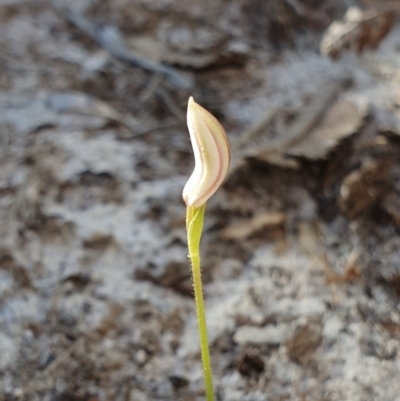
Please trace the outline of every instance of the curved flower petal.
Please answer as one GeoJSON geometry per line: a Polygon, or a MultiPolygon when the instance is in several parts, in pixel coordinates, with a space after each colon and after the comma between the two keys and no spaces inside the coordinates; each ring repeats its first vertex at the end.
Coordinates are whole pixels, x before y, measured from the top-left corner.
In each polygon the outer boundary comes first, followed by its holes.
{"type": "Polygon", "coordinates": [[[183,192],[183,198],[187,206],[200,207],[212,196],[221,184],[227,173],[230,161],[230,150],[227,137],[223,128],[216,118],[210,113],[194,101],[193,97],[190,97],[188,103],[187,118],[187,122],[195,159],[195,167],[191,176],[185,186],[183,192]]]}

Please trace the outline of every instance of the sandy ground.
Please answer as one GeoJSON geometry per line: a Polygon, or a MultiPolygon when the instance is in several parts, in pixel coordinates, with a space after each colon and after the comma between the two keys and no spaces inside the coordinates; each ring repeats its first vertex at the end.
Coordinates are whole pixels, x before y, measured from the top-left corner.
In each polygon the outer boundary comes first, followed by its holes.
{"type": "Polygon", "coordinates": [[[0,400],[89,401],[205,400],[184,225],[185,211],[180,194],[194,164],[185,122],[186,102],[191,94],[221,120],[232,143],[233,159],[230,174],[222,189],[208,203],[202,250],[203,273],[214,377],[218,401],[400,401],[400,159],[400,25],[396,23],[379,48],[358,56],[347,50],[335,62],[318,52],[322,34],[333,19],[342,17],[349,2],[307,1],[126,1],[0,1],[0,400]],[[154,63],[137,66],[138,58],[154,63]]]}

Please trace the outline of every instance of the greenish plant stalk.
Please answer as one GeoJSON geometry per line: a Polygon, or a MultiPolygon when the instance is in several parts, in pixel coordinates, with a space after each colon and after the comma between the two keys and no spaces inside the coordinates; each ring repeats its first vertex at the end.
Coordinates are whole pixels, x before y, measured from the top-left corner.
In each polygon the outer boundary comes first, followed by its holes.
{"type": "Polygon", "coordinates": [[[205,204],[197,208],[192,206],[188,206],[186,220],[188,247],[192,268],[193,283],[196,307],[196,311],[198,320],[198,326],[200,341],[203,370],[207,401],[215,401],[213,386],[211,365],[207,331],[202,285],[200,263],[200,243],[203,227],[205,208],[205,204]]]}

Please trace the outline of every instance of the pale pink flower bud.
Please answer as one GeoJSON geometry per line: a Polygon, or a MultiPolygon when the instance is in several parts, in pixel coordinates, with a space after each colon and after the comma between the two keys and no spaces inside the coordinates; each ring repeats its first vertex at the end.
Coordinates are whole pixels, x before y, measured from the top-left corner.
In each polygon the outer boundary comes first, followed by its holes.
{"type": "Polygon", "coordinates": [[[224,179],[227,173],[230,161],[230,149],[228,139],[222,126],[214,116],[198,104],[190,97],[188,103],[187,118],[187,122],[195,159],[195,167],[193,172],[183,190],[183,198],[187,206],[200,207],[214,194],[224,179]]]}

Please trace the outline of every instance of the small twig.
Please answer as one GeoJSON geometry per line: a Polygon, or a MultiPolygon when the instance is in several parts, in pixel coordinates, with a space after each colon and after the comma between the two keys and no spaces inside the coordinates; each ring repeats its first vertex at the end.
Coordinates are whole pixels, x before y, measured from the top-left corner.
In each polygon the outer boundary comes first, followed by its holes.
{"type": "Polygon", "coordinates": [[[104,26],[91,22],[81,14],[67,7],[62,7],[52,4],[56,9],[60,11],[64,18],[69,22],[85,33],[117,59],[127,64],[136,66],[151,72],[162,75],[172,84],[180,88],[191,88],[192,84],[191,79],[179,73],[173,69],[138,56],[131,53],[127,48],[120,32],[115,26],[104,26]]]}
{"type": "Polygon", "coordinates": [[[147,86],[145,88],[141,93],[138,98],[143,102],[147,101],[156,90],[157,88],[161,83],[163,79],[163,76],[159,74],[155,74],[151,79],[147,86]]]}
{"type": "Polygon", "coordinates": [[[83,343],[83,339],[81,338],[77,340],[76,340],[72,345],[61,354],[50,364],[47,367],[43,372],[42,374],[42,378],[48,376],[54,371],[71,356],[73,352],[79,348],[82,344],[83,343]]]}
{"type": "Polygon", "coordinates": [[[44,371],[39,374],[38,376],[33,379],[25,386],[24,391],[26,392],[29,390],[35,390],[38,383],[42,382],[46,378],[48,377],[73,354],[73,352],[77,350],[83,343],[83,338],[80,338],[75,341],[63,352],[53,361],[46,367],[44,371]]]}
{"type": "Polygon", "coordinates": [[[145,128],[141,131],[140,131],[133,133],[131,132],[127,135],[122,136],[122,139],[126,139],[127,140],[150,133],[155,131],[164,130],[170,128],[183,126],[184,122],[183,120],[175,120],[173,121],[169,121],[159,124],[155,125],[145,128]]]}
{"type": "Polygon", "coordinates": [[[164,103],[167,108],[171,113],[173,115],[179,120],[184,120],[185,116],[185,113],[177,103],[175,100],[168,91],[161,87],[156,88],[156,93],[161,99],[164,103]]]}

